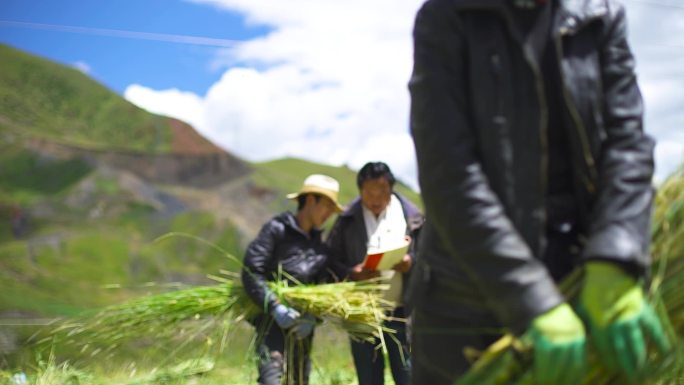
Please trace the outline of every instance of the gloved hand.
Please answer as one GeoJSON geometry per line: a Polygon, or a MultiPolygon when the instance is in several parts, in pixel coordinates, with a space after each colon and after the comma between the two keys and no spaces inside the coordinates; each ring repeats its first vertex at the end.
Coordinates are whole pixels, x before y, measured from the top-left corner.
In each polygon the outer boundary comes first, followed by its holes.
{"type": "Polygon", "coordinates": [[[292,308],[286,306],[282,304],[278,304],[272,309],[271,314],[275,320],[278,326],[283,329],[288,329],[292,327],[300,317],[300,313],[296,310],[292,308]]]}
{"type": "Polygon", "coordinates": [[[313,333],[314,327],[316,323],[316,319],[311,313],[306,313],[297,320],[292,328],[294,335],[299,339],[303,339],[309,337],[313,333]]]}
{"type": "Polygon", "coordinates": [[[663,330],[660,320],[650,305],[645,301],[643,289],[638,285],[637,281],[618,266],[608,262],[587,262],[585,268],[585,282],[580,297],[580,307],[582,314],[586,317],[593,341],[604,364],[610,369],[622,371],[631,383],[640,383],[646,361],[646,337],[650,338],[663,353],[668,351],[671,345],[663,330]]]}
{"type": "Polygon", "coordinates": [[[533,342],[534,355],[533,370],[536,385],[575,385],[580,384],[584,374],[586,364],[585,341],[586,341],[584,327],[581,321],[568,304],[564,303],[536,317],[533,321],[525,337],[533,342]]]}

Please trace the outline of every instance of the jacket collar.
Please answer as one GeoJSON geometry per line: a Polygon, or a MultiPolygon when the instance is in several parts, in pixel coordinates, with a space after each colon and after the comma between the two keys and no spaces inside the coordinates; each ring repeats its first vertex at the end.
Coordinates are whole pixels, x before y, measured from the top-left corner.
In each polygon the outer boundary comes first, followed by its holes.
{"type": "MultiPolygon", "coordinates": [[[[422,217],[422,215],[416,206],[405,198],[400,194],[395,191],[391,193],[398,198],[401,204],[404,215],[407,220],[416,217],[422,217]]],[[[362,207],[360,197],[357,197],[349,204],[348,209],[338,216],[345,217],[357,217],[362,218],[362,207]]]]}
{"type": "Polygon", "coordinates": [[[305,233],[299,226],[296,219],[296,215],[290,211],[286,211],[280,216],[282,221],[285,226],[289,227],[295,231],[308,238],[315,239],[319,239],[323,231],[319,229],[312,229],[310,234],[305,233]]]}
{"type": "Polygon", "coordinates": [[[356,197],[347,207],[348,207],[345,211],[339,214],[339,216],[344,217],[352,217],[361,213],[361,202],[360,197],[356,197]]]}
{"type": "Polygon", "coordinates": [[[561,34],[573,34],[583,26],[596,19],[604,17],[608,12],[607,0],[560,0],[561,5],[559,10],[560,14],[558,30],[561,34]]]}
{"type": "MultiPolygon", "coordinates": [[[[560,2],[559,13],[560,11],[559,24],[556,29],[563,34],[572,34],[592,20],[605,16],[608,12],[608,2],[611,0],[554,0],[560,2]]],[[[513,0],[452,0],[458,9],[465,10],[489,10],[502,12],[506,13],[507,3],[513,0]]]]}

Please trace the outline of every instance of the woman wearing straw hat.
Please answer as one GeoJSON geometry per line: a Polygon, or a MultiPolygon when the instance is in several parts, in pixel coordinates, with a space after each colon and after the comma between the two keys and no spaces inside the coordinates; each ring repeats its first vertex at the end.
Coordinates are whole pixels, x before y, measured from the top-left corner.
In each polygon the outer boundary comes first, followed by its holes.
{"type": "Polygon", "coordinates": [[[258,358],[258,383],[264,385],[280,385],[287,366],[287,384],[308,384],[311,345],[315,320],[313,316],[301,313],[280,302],[268,287],[266,282],[281,279],[293,279],[302,284],[318,283],[329,274],[326,247],[321,239],[321,227],[332,214],[344,210],[338,203],[339,182],[326,175],[315,174],[307,177],[299,191],[288,195],[288,199],[296,200],[298,204],[297,213],[286,211],[274,217],[265,224],[256,238],[249,245],[245,254],[242,281],[248,295],[264,311],[250,322],[256,327],[257,336],[256,351],[258,358]]]}

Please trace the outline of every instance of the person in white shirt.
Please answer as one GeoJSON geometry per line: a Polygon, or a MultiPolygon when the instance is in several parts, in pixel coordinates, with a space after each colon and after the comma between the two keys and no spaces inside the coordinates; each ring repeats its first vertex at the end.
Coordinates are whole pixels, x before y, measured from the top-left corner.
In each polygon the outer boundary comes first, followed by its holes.
{"type": "MultiPolygon", "coordinates": [[[[327,240],[330,250],[330,257],[333,263],[343,266],[346,270],[346,278],[353,280],[361,280],[382,277],[390,283],[390,289],[386,296],[397,304],[391,315],[399,320],[388,321],[386,326],[397,331],[393,336],[385,335],[391,371],[396,385],[406,385],[410,384],[410,353],[406,329],[406,320],[409,314],[405,305],[404,288],[415,261],[413,250],[416,237],[425,219],[417,207],[392,190],[396,181],[388,166],[381,162],[369,162],[361,168],[357,176],[357,184],[360,194],[337,219],[327,240]],[[404,257],[389,270],[380,271],[363,267],[367,255],[379,251],[391,249],[406,242],[406,238],[415,240],[404,257]]],[[[384,385],[384,358],[381,349],[376,348],[379,342],[356,341],[351,339],[351,348],[359,385],[384,385]]]]}

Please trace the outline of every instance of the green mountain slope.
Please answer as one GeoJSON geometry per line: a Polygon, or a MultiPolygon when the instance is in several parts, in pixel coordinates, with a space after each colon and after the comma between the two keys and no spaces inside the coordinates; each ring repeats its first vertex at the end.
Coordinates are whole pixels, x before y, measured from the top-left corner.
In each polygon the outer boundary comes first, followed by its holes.
{"type": "Polygon", "coordinates": [[[5,45],[0,46],[0,127],[13,128],[27,134],[59,140],[90,147],[101,147],[158,152],[170,150],[171,136],[167,118],[153,115],[133,105],[79,71],[15,49],[5,45]]]}

